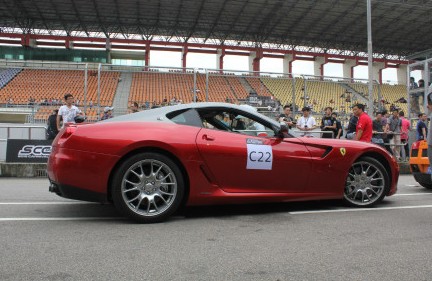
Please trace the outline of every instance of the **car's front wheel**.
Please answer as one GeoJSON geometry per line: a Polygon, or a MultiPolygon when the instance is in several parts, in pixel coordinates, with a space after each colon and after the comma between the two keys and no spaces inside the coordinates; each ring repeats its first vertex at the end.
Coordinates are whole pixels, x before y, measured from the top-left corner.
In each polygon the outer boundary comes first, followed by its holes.
{"type": "Polygon", "coordinates": [[[347,175],[344,193],[344,199],[349,205],[359,207],[370,207],[382,201],[390,187],[390,181],[388,173],[380,162],[370,157],[362,157],[353,163],[347,175]]]}
{"type": "Polygon", "coordinates": [[[139,222],[146,223],[150,223],[162,221],[166,219],[178,209],[182,200],[184,193],[184,182],[182,174],[177,165],[169,158],[163,154],[147,152],[134,155],[121,164],[113,178],[111,190],[114,204],[123,214],[139,222]]]}

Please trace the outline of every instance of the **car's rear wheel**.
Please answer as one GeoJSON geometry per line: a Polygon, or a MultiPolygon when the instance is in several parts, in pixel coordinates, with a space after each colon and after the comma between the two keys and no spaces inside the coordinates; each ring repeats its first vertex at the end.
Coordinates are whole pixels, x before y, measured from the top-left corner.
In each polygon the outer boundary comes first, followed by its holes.
{"type": "Polygon", "coordinates": [[[349,205],[359,207],[370,207],[382,201],[390,186],[390,181],[388,173],[380,162],[370,157],[363,157],[354,162],[349,171],[346,181],[344,195],[344,199],[349,205]]]}
{"type": "Polygon", "coordinates": [[[125,215],[139,222],[146,223],[158,222],[166,219],[178,209],[182,200],[184,193],[184,182],[182,174],[177,165],[168,157],[162,154],[161,153],[140,153],[129,158],[121,164],[113,178],[112,195],[115,206],[125,215]]]}

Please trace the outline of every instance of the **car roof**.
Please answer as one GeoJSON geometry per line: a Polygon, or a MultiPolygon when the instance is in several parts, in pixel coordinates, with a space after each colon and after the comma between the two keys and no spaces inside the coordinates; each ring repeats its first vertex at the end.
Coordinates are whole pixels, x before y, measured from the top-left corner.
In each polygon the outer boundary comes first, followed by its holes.
{"type": "Polygon", "coordinates": [[[155,108],[134,113],[119,116],[102,121],[103,122],[122,122],[145,121],[159,121],[172,122],[166,118],[167,113],[189,109],[201,109],[222,108],[231,109],[252,115],[257,116],[262,119],[277,126],[280,124],[272,119],[260,113],[258,113],[256,109],[251,106],[236,105],[231,103],[211,102],[199,102],[200,103],[177,104],[179,105],[166,106],[155,108]]]}

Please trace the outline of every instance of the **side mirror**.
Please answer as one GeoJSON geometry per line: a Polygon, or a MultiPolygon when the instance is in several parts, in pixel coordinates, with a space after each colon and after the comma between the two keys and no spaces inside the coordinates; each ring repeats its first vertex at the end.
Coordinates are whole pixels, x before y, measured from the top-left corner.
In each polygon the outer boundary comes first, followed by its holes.
{"type": "Polygon", "coordinates": [[[288,136],[288,133],[289,129],[287,125],[285,124],[281,124],[279,129],[276,133],[276,136],[279,138],[284,138],[288,136]]]}

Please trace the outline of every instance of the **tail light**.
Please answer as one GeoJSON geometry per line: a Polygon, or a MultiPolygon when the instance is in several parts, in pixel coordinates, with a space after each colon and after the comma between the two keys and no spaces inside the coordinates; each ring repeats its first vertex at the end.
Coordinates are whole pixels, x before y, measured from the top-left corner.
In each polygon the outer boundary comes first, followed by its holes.
{"type": "Polygon", "coordinates": [[[60,133],[60,138],[59,138],[57,143],[60,144],[67,140],[75,131],[77,129],[76,125],[72,124],[71,125],[67,125],[60,133]]]}

